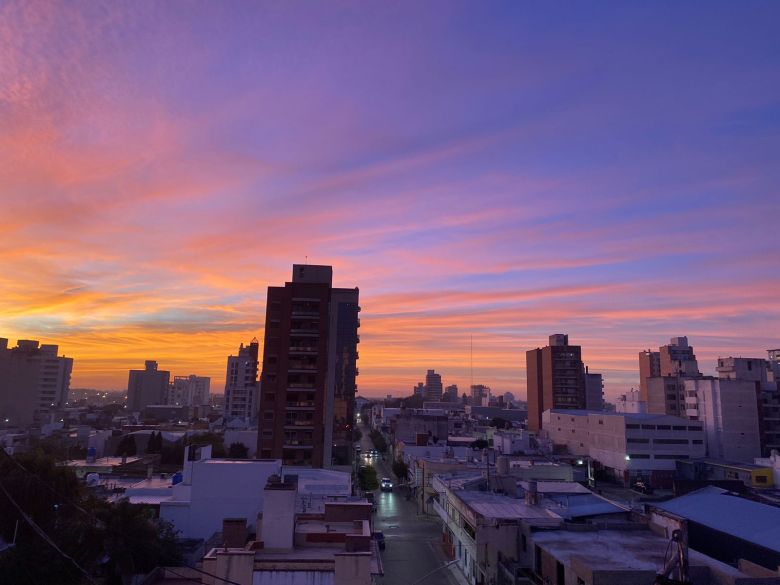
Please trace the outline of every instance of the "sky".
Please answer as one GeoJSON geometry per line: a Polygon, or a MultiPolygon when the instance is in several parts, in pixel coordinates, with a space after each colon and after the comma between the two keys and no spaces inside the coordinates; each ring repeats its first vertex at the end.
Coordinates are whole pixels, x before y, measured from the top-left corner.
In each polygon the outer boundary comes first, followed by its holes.
{"type": "Polygon", "coordinates": [[[0,1],[0,337],[55,343],[75,361],[71,387],[126,388],[128,370],[154,358],[174,375],[209,375],[215,392],[223,389],[227,355],[255,336],[262,341],[266,287],[289,281],[292,263],[331,264],[336,287],[360,287],[362,313],[358,389],[361,395],[407,394],[431,367],[465,390],[471,380],[525,397],[525,350],[545,345],[550,333],[568,333],[592,371],[603,372],[607,399],[638,385],[638,352],[687,334],[704,372],[713,372],[718,355],[764,356],[767,348],[780,347],[780,49],[778,2],[328,2],[0,1]]]}

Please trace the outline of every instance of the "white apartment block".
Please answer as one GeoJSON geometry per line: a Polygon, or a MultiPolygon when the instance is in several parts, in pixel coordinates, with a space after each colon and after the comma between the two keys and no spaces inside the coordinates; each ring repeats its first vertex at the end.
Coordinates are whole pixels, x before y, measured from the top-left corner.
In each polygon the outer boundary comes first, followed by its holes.
{"type": "Polygon", "coordinates": [[[208,406],[210,403],[210,378],[193,375],[188,376],[175,376],[168,395],[168,405],[196,407],[197,406],[208,406]]]}
{"type": "Polygon", "coordinates": [[[685,414],[689,419],[701,421],[705,428],[708,457],[743,462],[750,462],[761,455],[761,439],[758,421],[759,410],[756,381],[741,379],[726,379],[705,378],[703,379],[685,379],[685,414]]]}
{"type": "Polygon", "coordinates": [[[640,478],[657,486],[669,486],[676,470],[675,460],[700,458],[706,455],[705,435],[702,423],[668,415],[629,413],[610,413],[579,410],[548,410],[543,413],[543,430],[554,444],[566,446],[571,454],[589,457],[616,479],[627,485],[640,478]]]}

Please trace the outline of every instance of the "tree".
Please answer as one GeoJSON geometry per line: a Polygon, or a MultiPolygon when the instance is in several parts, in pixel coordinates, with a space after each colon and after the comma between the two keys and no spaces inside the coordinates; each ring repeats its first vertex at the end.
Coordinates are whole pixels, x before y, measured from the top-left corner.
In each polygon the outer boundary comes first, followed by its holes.
{"type": "Polygon", "coordinates": [[[156,433],[153,431],[149,439],[146,450],[147,454],[158,454],[162,453],[163,443],[163,439],[161,431],[156,433]]]}
{"type": "Polygon", "coordinates": [[[228,457],[235,459],[244,459],[248,458],[248,447],[240,442],[234,442],[230,444],[228,451],[228,457]]]}
{"type": "Polygon", "coordinates": [[[376,470],[373,466],[363,466],[358,473],[358,483],[361,490],[366,491],[371,491],[376,490],[379,486],[376,470]]]}
{"type": "Polygon", "coordinates": [[[373,443],[375,448],[382,453],[386,453],[388,449],[387,441],[386,440],[382,433],[376,430],[372,430],[369,435],[373,443]]]}
{"type": "Polygon", "coordinates": [[[501,417],[495,416],[491,421],[489,426],[494,427],[498,429],[505,429],[511,427],[511,423],[507,420],[501,417]]]}
{"type": "Polygon", "coordinates": [[[179,558],[171,526],[154,521],[147,509],[124,502],[116,505],[89,497],[71,468],[56,466],[54,459],[41,452],[12,457],[0,451],[0,479],[3,489],[0,493],[0,536],[9,541],[16,535],[16,546],[0,556],[0,572],[2,583],[28,584],[56,582],[63,585],[83,584],[86,580],[73,563],[54,549],[29,525],[19,509],[32,519],[60,549],[94,577],[104,576],[106,585],[120,584],[125,576],[136,573],[145,573],[157,566],[176,564],[179,558]]]}
{"type": "Polygon", "coordinates": [[[362,433],[358,428],[354,428],[353,431],[352,438],[353,442],[359,442],[362,438],[362,433]]]}
{"type": "Polygon", "coordinates": [[[185,438],[185,445],[212,445],[212,458],[224,458],[227,454],[224,444],[224,439],[223,435],[217,434],[212,432],[208,432],[190,436],[185,438]]]}
{"type": "Polygon", "coordinates": [[[399,456],[393,463],[392,468],[393,472],[400,481],[408,480],[408,473],[409,469],[407,464],[399,456]]]}
{"type": "Polygon", "coordinates": [[[128,434],[123,436],[120,441],[117,447],[115,452],[115,456],[135,456],[137,453],[137,449],[134,436],[132,434],[128,434]]]}

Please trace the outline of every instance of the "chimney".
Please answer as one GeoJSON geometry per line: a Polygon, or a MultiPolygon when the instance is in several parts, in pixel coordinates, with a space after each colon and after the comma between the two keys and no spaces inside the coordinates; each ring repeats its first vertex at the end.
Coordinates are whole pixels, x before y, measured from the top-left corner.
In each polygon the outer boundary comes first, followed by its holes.
{"type": "Polygon", "coordinates": [[[245,518],[225,518],[223,521],[223,537],[224,547],[231,548],[242,548],[245,546],[248,536],[247,522],[245,518]]]}
{"type": "Polygon", "coordinates": [[[264,497],[261,532],[263,540],[263,546],[267,549],[292,549],[294,541],[295,511],[295,504],[297,492],[296,485],[282,482],[278,475],[272,475],[268,480],[264,490],[264,497]]]}

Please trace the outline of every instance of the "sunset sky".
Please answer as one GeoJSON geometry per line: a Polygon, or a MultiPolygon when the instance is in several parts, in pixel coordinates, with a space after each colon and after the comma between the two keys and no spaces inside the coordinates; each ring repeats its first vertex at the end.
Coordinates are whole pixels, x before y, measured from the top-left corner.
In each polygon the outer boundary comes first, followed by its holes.
{"type": "Polygon", "coordinates": [[[441,372],[444,384],[469,385],[469,344],[473,335],[475,381],[525,397],[525,350],[546,344],[548,334],[565,331],[593,370],[604,374],[608,399],[638,383],[638,351],[687,334],[706,373],[719,355],[763,356],[780,342],[780,2],[763,2],[426,2],[47,2],[0,0],[0,337],[57,343],[75,362],[71,387],[125,388],[128,370],[154,358],[174,375],[212,375],[212,392],[223,390],[226,356],[255,336],[262,340],[266,287],[289,281],[292,263],[333,264],[335,286],[361,287],[360,395],[408,394],[429,367],[441,372]]]}

